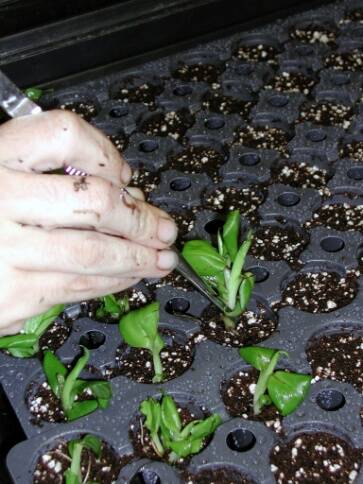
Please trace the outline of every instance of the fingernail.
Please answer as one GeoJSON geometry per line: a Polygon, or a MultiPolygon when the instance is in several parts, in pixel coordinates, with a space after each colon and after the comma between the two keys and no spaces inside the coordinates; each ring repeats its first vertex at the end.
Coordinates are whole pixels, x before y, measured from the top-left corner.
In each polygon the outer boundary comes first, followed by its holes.
{"type": "Polygon", "coordinates": [[[177,266],[178,262],[178,258],[177,254],[170,250],[163,250],[158,253],[158,257],[157,266],[160,270],[169,270],[169,271],[173,269],[177,266]]]}
{"type": "Polygon", "coordinates": [[[175,241],[177,236],[178,230],[176,225],[175,222],[170,219],[161,217],[160,219],[159,217],[158,232],[158,237],[160,241],[170,245],[175,241]]]}
{"type": "Polygon", "coordinates": [[[126,185],[130,182],[132,174],[132,172],[130,166],[126,163],[124,163],[121,172],[121,181],[126,185]]]}

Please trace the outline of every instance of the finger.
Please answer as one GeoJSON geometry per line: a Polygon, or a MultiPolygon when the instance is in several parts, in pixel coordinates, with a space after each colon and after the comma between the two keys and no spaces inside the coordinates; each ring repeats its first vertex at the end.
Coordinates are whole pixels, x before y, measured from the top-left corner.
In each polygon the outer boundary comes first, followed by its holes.
{"type": "Polygon", "coordinates": [[[81,231],[65,229],[57,229],[50,231],[46,231],[39,228],[14,226],[9,228],[9,223],[6,223],[6,230],[4,224],[0,224],[3,228],[0,233],[0,245],[2,257],[13,267],[29,271],[36,271],[70,273],[82,275],[93,275],[111,277],[140,277],[158,278],[166,276],[177,265],[177,256],[172,250],[159,250],[143,246],[120,238],[89,231],[81,231]],[[8,235],[4,238],[1,234],[7,232],[9,235],[9,229],[12,234],[10,244],[8,235]]]}
{"type": "Polygon", "coordinates": [[[177,228],[174,221],[163,211],[131,196],[127,190],[122,190],[107,181],[97,177],[68,177],[53,175],[44,175],[40,176],[18,172],[12,172],[0,167],[0,214],[5,214],[10,220],[27,225],[40,225],[48,228],[61,227],[92,229],[101,232],[120,236],[143,245],[161,249],[170,245],[175,241],[177,234],[177,228]]]}
{"type": "Polygon", "coordinates": [[[33,115],[15,118],[0,126],[0,164],[17,171],[36,172],[50,171],[69,165],[93,175],[99,176],[121,186],[127,185],[131,177],[131,171],[130,167],[110,141],[97,129],[87,123],[78,116],[68,111],[56,110],[33,115]]]}
{"type": "Polygon", "coordinates": [[[128,193],[134,198],[141,201],[145,201],[145,196],[142,190],[136,187],[132,187],[128,186],[127,189],[128,193]]]}

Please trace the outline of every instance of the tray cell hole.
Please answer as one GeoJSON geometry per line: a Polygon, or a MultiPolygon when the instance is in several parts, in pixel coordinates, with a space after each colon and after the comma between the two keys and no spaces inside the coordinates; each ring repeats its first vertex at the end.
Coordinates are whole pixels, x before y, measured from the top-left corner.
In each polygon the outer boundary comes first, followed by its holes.
{"type": "Polygon", "coordinates": [[[239,428],[234,430],[229,433],[226,439],[227,446],[232,450],[239,452],[246,452],[250,450],[255,446],[256,442],[256,437],[250,430],[244,429],[239,428]]]}
{"type": "Polygon", "coordinates": [[[161,484],[161,480],[159,476],[153,471],[152,470],[144,469],[145,470],[141,470],[134,475],[130,480],[130,484],[161,484]]]}
{"type": "Polygon", "coordinates": [[[207,222],[204,226],[204,228],[206,232],[212,235],[217,235],[218,231],[218,230],[222,230],[224,224],[224,220],[217,218],[207,222]]]}
{"type": "Polygon", "coordinates": [[[348,178],[358,181],[359,181],[363,180],[363,166],[355,166],[357,167],[353,167],[348,170],[347,173],[348,178]]]}
{"type": "Polygon", "coordinates": [[[297,205],[300,201],[300,196],[294,192],[284,192],[278,196],[277,200],[280,205],[287,207],[291,207],[297,205]]]}
{"type": "Polygon", "coordinates": [[[350,78],[348,74],[345,74],[341,73],[343,74],[338,74],[333,77],[332,81],[334,85],[339,86],[346,85],[350,83],[351,82],[350,78]]]}
{"type": "Polygon", "coordinates": [[[158,142],[155,140],[146,140],[139,143],[139,150],[145,153],[149,153],[153,152],[157,150],[159,146],[158,142]]]}
{"type": "Polygon", "coordinates": [[[208,118],[205,122],[205,126],[209,129],[212,130],[216,130],[221,129],[225,126],[225,122],[223,118],[219,117],[210,117],[212,118],[208,118]]]}
{"type": "Polygon", "coordinates": [[[266,268],[259,266],[256,266],[248,268],[247,272],[251,272],[254,275],[255,279],[255,283],[261,283],[266,281],[269,277],[269,272],[266,268]]]}
{"type": "Polygon", "coordinates": [[[325,140],[327,136],[325,132],[323,130],[315,129],[311,129],[313,130],[309,130],[306,134],[306,137],[309,141],[314,142],[321,142],[325,140]]]}
{"type": "Polygon", "coordinates": [[[328,411],[336,411],[340,409],[345,405],[346,401],[344,395],[340,392],[336,390],[327,389],[322,391],[318,394],[316,398],[316,402],[321,409],[328,411]]]}
{"type": "Polygon", "coordinates": [[[324,251],[333,253],[341,251],[344,248],[345,244],[344,240],[339,237],[333,236],[329,236],[324,238],[319,242],[321,246],[324,251]]]}
{"type": "Polygon", "coordinates": [[[184,191],[190,188],[192,184],[190,178],[186,177],[180,177],[173,179],[170,183],[170,189],[174,191],[184,191]]]}
{"type": "Polygon", "coordinates": [[[119,106],[113,108],[109,111],[109,115],[114,118],[120,118],[125,116],[129,114],[129,110],[128,106],[119,106]]]}
{"type": "Polygon", "coordinates": [[[274,95],[276,96],[272,96],[268,101],[269,105],[273,107],[282,107],[286,106],[289,102],[289,98],[283,95],[274,95]]]}
{"type": "Polygon", "coordinates": [[[79,344],[86,347],[87,349],[91,350],[96,349],[103,345],[105,342],[106,338],[105,334],[99,331],[95,330],[91,330],[84,334],[80,337],[79,344]]]}
{"type": "Polygon", "coordinates": [[[175,297],[166,302],[165,309],[167,313],[174,315],[187,313],[190,307],[190,304],[188,300],[184,298],[180,297],[175,297]]]}
{"type": "Polygon", "coordinates": [[[255,153],[246,153],[242,155],[239,158],[240,163],[245,166],[254,166],[258,164],[261,160],[259,155],[255,153]]]}
{"type": "Polygon", "coordinates": [[[173,94],[176,96],[184,97],[185,96],[191,95],[193,91],[192,87],[188,85],[180,85],[182,86],[177,86],[175,89],[174,87],[173,94]]]}

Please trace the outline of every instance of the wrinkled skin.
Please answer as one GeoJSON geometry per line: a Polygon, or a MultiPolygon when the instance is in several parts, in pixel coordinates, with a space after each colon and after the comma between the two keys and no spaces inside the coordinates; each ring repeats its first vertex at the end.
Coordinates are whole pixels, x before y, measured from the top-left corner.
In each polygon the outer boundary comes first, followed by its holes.
{"type": "Polygon", "coordinates": [[[21,331],[25,319],[47,310],[54,304],[74,302],[120,291],[139,281],[142,277],[163,277],[175,267],[177,261],[174,253],[168,249],[177,236],[176,226],[167,214],[145,202],[141,191],[135,188],[124,189],[131,177],[130,167],[106,137],[73,113],[57,110],[35,115],[17,118],[0,126],[0,335],[12,334],[21,331]],[[91,175],[84,177],[42,174],[43,172],[61,168],[68,164],[91,175]]]}

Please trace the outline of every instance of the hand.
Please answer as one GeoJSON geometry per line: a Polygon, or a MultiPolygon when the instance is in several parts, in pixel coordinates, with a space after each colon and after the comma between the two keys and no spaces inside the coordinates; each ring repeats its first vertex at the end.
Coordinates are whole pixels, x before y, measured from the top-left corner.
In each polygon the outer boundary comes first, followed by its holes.
{"type": "Polygon", "coordinates": [[[145,202],[141,192],[136,189],[124,189],[132,177],[130,168],[107,138],[76,115],[65,111],[53,111],[15,119],[0,126],[0,335],[18,332],[27,318],[45,311],[54,304],[74,302],[120,291],[146,277],[163,277],[175,267],[178,258],[168,248],[177,236],[176,226],[167,214],[145,202]],[[81,177],[41,174],[68,165],[87,172],[91,176],[81,177]]]}

